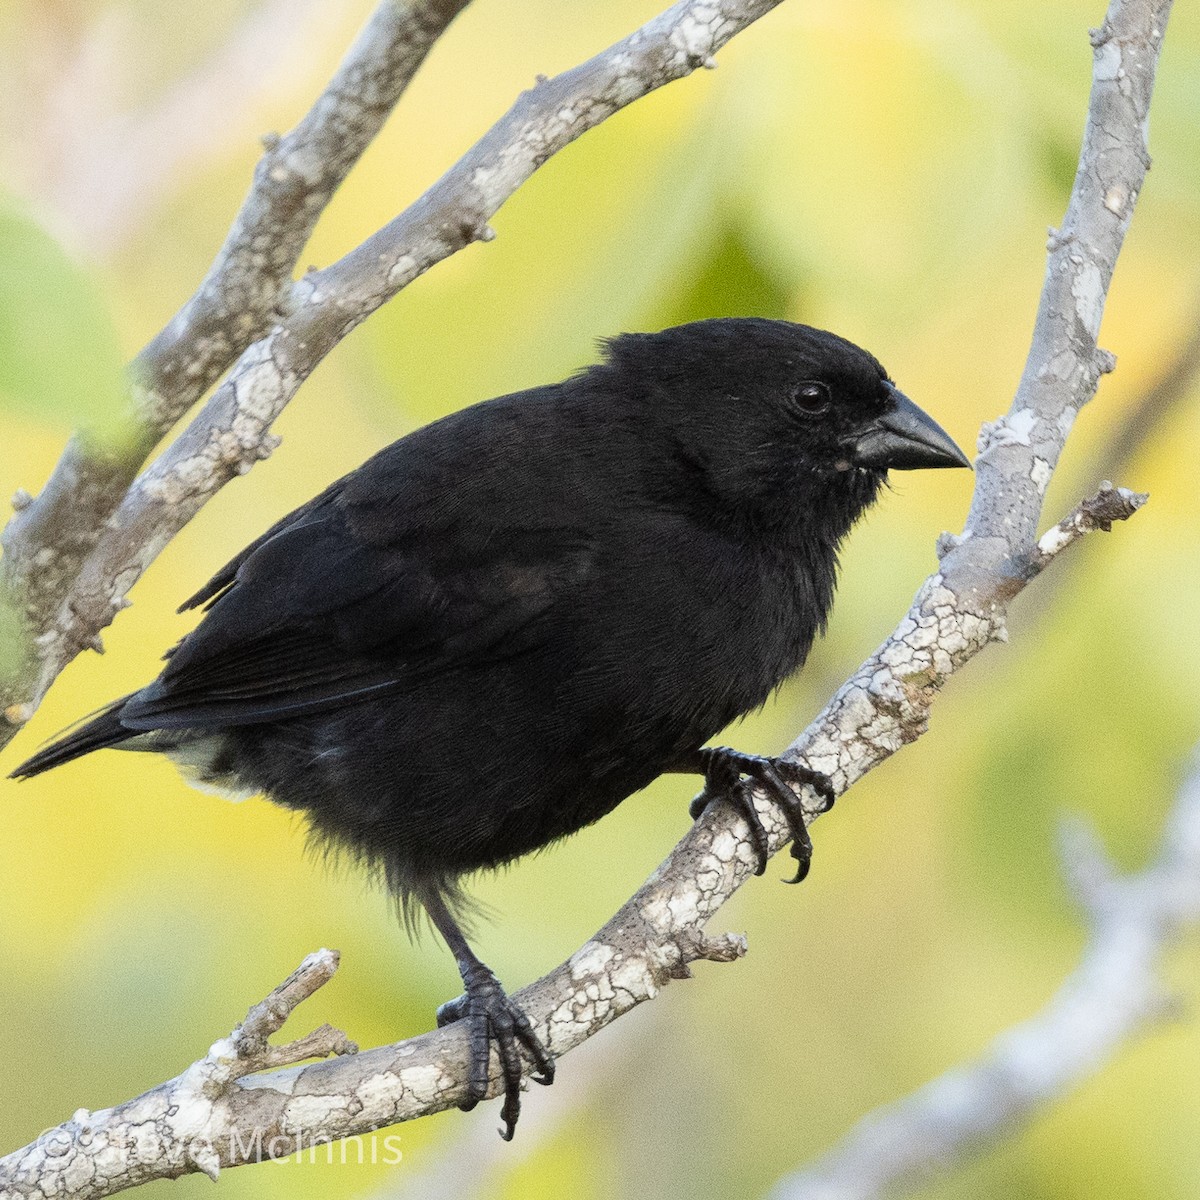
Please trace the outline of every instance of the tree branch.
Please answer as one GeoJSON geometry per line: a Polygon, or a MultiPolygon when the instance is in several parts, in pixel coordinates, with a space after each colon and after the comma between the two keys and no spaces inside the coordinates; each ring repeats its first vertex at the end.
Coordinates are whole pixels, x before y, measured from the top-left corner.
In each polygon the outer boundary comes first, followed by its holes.
{"type": "Polygon", "coordinates": [[[771,1193],[772,1200],[872,1200],[906,1191],[976,1153],[1103,1066],[1124,1044],[1171,1011],[1170,995],[1159,977],[1162,958],[1180,934],[1200,920],[1200,752],[1176,801],[1154,861],[1137,875],[1119,879],[1091,826],[1079,821],[1063,823],[1061,845],[1063,866],[1070,888],[1088,920],[1090,936],[1082,961],[1042,1012],[998,1037],[989,1052],[977,1061],[947,1072],[904,1099],[866,1115],[840,1143],[808,1167],[782,1180],[771,1193]]]}
{"type": "MultiPolygon", "coordinates": [[[[105,506],[95,496],[111,497],[114,477],[106,473],[99,494],[76,460],[82,449],[71,451],[41,497],[18,514],[7,535],[5,563],[11,578],[26,591],[33,587],[35,558],[37,586],[26,607],[37,642],[37,659],[0,698],[0,709],[13,727],[28,719],[62,668],[84,648],[97,648],[100,633],[126,604],[126,593],[166,544],[223,485],[269,455],[278,443],[269,426],[322,359],[365,318],[430,267],[473,242],[495,236],[486,221],[549,157],[632,101],[703,66],[715,65],[714,54],[739,32],[774,7],[780,0],[682,0],[596,57],[552,79],[542,78],[445,176],[389,224],[333,265],[307,274],[281,298],[273,288],[265,303],[277,322],[245,351],[230,374],[185,431],[132,485],[115,511],[105,511],[102,529],[82,537],[75,522],[105,506]],[[29,552],[39,543],[46,551],[39,560],[29,552]]],[[[175,319],[193,327],[186,361],[180,358],[173,323],[143,354],[134,368],[160,380],[208,379],[232,346],[225,323],[185,315],[175,319]]],[[[153,427],[180,411],[173,393],[147,387],[144,409],[153,427]]],[[[233,288],[213,311],[235,314],[233,288]]],[[[263,296],[238,292],[261,317],[263,296]]],[[[0,724],[0,748],[15,731],[0,724]]],[[[242,245],[237,223],[229,242],[242,245]]]]}
{"type": "Polygon", "coordinates": [[[206,1132],[223,1095],[232,1083],[251,1073],[317,1056],[354,1054],[358,1047],[327,1025],[285,1047],[270,1047],[265,1039],[280,1029],[297,1005],[326,983],[338,969],[338,953],[322,949],[308,956],[288,979],[252,1008],[243,1022],[181,1075],[120,1108],[92,1114],[80,1109],[67,1124],[45,1132],[29,1147],[8,1159],[0,1184],[1,1200],[32,1195],[70,1195],[76,1200],[109,1195],[155,1178],[173,1178],[199,1170],[216,1179],[221,1164],[206,1132]]]}
{"type": "MultiPolygon", "coordinates": [[[[314,107],[287,136],[267,135],[252,186],[218,254],[196,293],[134,360],[131,370],[137,413],[130,434],[117,446],[102,446],[84,432],[75,435],[36,501],[21,495],[15,515],[0,538],[5,553],[0,568],[9,602],[19,609],[34,637],[46,634],[82,567],[149,451],[243,351],[272,323],[316,222],[336,190],[381,127],[438,36],[469,0],[382,0],[314,107]]],[[[32,713],[37,665],[32,659],[21,678],[3,682],[0,707],[17,726],[32,713]]],[[[0,747],[15,731],[0,724],[0,747]]],[[[93,645],[98,629],[85,642],[93,645]]]]}
{"type": "MultiPolygon", "coordinates": [[[[973,500],[962,536],[944,535],[939,541],[940,570],[925,582],[906,618],[786,753],[829,775],[841,791],[905,743],[925,732],[930,705],[948,678],[990,642],[1007,640],[1006,606],[1048,560],[1078,536],[1065,530],[1036,542],[1043,496],[1079,409],[1094,396],[1100,376],[1115,367],[1114,357],[1096,345],[1100,321],[1116,261],[1149,165],[1147,122],[1155,71],[1172,0],[1111,0],[1103,27],[1091,33],[1094,56],[1093,82],[1078,169],[1062,228],[1050,232],[1046,273],[1030,349],[1014,401],[1007,414],[980,431],[973,500]]],[[[1110,514],[1094,524],[1128,516],[1146,499],[1121,490],[1092,500],[1110,514]]],[[[1079,511],[1068,519],[1080,534],[1093,519],[1079,511]]]]}
{"type": "MultiPolygon", "coordinates": [[[[1132,514],[1145,497],[1106,488],[1038,543],[1037,530],[1043,494],[1075,416],[1113,362],[1095,345],[1104,299],[1147,164],[1144,136],[1155,68],[1171,0],[1112,0],[1103,29],[1094,35],[1095,71],[1080,165],[1062,232],[1052,238],[1046,281],[1025,372],[1009,414],[983,429],[974,501],[962,536],[943,538],[941,569],[926,581],[900,625],[786,752],[829,774],[839,792],[925,729],[931,703],[946,680],[991,641],[1005,639],[1005,608],[1028,581],[1084,532],[1132,514]]],[[[644,71],[685,73],[731,32],[734,7],[748,23],[749,6],[683,3],[596,60],[532,91],[430,194],[353,254],[301,286],[297,309],[242,361],[231,382],[210,401],[214,421],[193,426],[177,449],[140,484],[145,508],[126,514],[128,549],[111,560],[136,576],[148,544],[176,527],[170,503],[194,512],[217,480],[260,451],[270,419],[319,355],[393,290],[482,229],[489,212],[551,151],[650,84],[644,71]],[[155,514],[136,537],[138,512],[155,514]],[[591,82],[589,108],[575,89],[591,82]]],[[[752,873],[756,858],[744,819],[725,803],[711,806],[639,892],[570,960],[515,996],[546,1045],[559,1057],[702,960],[731,961],[745,950],[740,938],[707,936],[703,929],[717,910],[752,873]]],[[[360,1134],[455,1105],[465,1097],[469,1053],[465,1032],[455,1024],[398,1044],[327,1062],[231,1080],[205,1111],[202,1133],[221,1166],[238,1164],[251,1131],[271,1131],[274,1155],[333,1138],[360,1134]]],[[[78,1195],[99,1197],[146,1178],[157,1169],[129,1152],[130,1113],[163,1099],[161,1087],[130,1104],[69,1122],[54,1132],[60,1148],[51,1179],[37,1144],[0,1159],[0,1186],[16,1197],[45,1197],[70,1163],[83,1179],[98,1179],[94,1161],[102,1148],[106,1176],[78,1195]]],[[[178,1139],[193,1136],[164,1108],[155,1123],[164,1175],[186,1171],[178,1139]]],[[[773,806],[760,794],[756,798],[772,851],[784,846],[789,832],[773,806]]],[[[813,816],[821,801],[806,793],[813,816]]]]}

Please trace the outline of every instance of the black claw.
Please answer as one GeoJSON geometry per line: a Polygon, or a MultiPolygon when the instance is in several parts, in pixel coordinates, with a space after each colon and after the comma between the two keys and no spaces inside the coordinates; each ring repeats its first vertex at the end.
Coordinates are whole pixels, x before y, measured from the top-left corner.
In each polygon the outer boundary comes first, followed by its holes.
{"type": "Polygon", "coordinates": [[[521,1084],[525,1069],[520,1050],[525,1049],[537,1072],[531,1076],[538,1083],[548,1085],[554,1080],[555,1059],[541,1042],[527,1016],[507,995],[494,975],[489,971],[466,978],[467,993],[440,1006],[437,1012],[437,1022],[440,1027],[458,1020],[468,1020],[471,1059],[466,1100],[458,1107],[468,1112],[486,1096],[489,1080],[491,1046],[495,1045],[499,1056],[504,1085],[504,1099],[501,1111],[504,1128],[499,1132],[506,1141],[512,1139],[519,1116],[521,1084]]]}
{"type": "Polygon", "coordinates": [[[690,804],[689,813],[695,820],[714,799],[722,796],[730,801],[747,820],[757,862],[755,875],[765,873],[768,854],[768,839],[760,818],[753,804],[751,790],[742,779],[743,775],[761,786],[783,811],[792,837],[791,853],[798,863],[795,877],[784,882],[795,884],[803,881],[809,873],[812,855],[812,843],[805,824],[803,810],[792,785],[810,786],[823,800],[822,813],[834,806],[835,794],[830,779],[823,774],[793,762],[742,754],[725,748],[700,750],[700,759],[705,771],[705,789],[690,804]]]}
{"type": "Polygon", "coordinates": [[[791,878],[782,878],[783,882],[792,885],[798,884],[804,881],[808,874],[811,866],[812,852],[812,844],[806,833],[803,840],[794,839],[792,853],[797,862],[797,870],[795,876],[791,878]]]}
{"type": "Polygon", "coordinates": [[[811,839],[801,815],[792,813],[785,809],[792,834],[791,856],[796,860],[797,868],[795,876],[790,879],[784,879],[784,883],[795,884],[803,882],[810,870],[813,851],[811,839]]]}

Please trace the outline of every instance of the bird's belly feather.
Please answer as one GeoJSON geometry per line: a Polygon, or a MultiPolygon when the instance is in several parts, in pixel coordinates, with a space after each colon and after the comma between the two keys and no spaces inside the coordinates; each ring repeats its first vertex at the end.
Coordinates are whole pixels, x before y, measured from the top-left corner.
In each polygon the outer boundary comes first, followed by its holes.
{"type": "Polygon", "coordinates": [[[795,617],[803,610],[781,586],[754,597],[727,597],[738,608],[735,621],[698,596],[681,609],[630,611],[549,640],[554,653],[533,650],[511,661],[439,673],[395,695],[274,724],[227,729],[218,745],[188,751],[203,784],[262,791],[280,804],[307,812],[315,832],[385,866],[390,880],[404,890],[432,875],[446,877],[501,864],[591,824],[737,718],[762,704],[776,685],[803,661],[815,631],[795,617]]]}

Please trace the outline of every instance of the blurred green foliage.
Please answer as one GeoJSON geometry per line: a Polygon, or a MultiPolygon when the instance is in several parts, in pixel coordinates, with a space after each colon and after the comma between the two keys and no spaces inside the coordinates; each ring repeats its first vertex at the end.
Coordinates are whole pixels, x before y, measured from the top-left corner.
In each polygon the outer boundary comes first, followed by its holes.
{"type": "Polygon", "coordinates": [[[11,199],[0,193],[0,412],[24,413],[67,428],[82,427],[106,439],[121,431],[125,397],[120,342],[96,281],[40,226],[11,199]]]}
{"type": "MultiPolygon", "coordinates": [[[[497,242],[469,249],[422,278],[338,349],[282,417],[280,453],[220,494],[160,558],[106,638],[109,653],[73,663],[10,753],[7,768],[62,725],[146,680],[187,625],[174,605],[270,521],[407,429],[481,397],[557,378],[591,358],[598,337],[728,312],[809,320],[863,342],[963,445],[1008,404],[1022,365],[1043,270],[1045,229],[1061,219],[1082,124],[1099,1],[789,0],[722,53],[719,66],[645,99],[555,158],[496,216],[497,242]]],[[[1152,492],[1151,506],[1109,538],[1092,538],[1055,567],[1063,586],[1030,588],[1013,613],[1011,645],[983,655],[937,704],[932,732],[866,779],[817,828],[814,872],[802,889],[752,882],[715,923],[749,933],[751,952],[740,964],[702,969],[562,1063],[560,1086],[530,1094],[526,1128],[561,1112],[551,1136],[502,1148],[495,1171],[461,1182],[487,1196],[751,1196],[834,1140],[862,1114],[984,1048],[994,1034],[1040,1007],[1073,965],[1085,934],[1064,896],[1052,844],[1061,811],[1086,812],[1127,867],[1149,853],[1199,722],[1200,524],[1193,464],[1200,426],[1195,386],[1118,482],[1152,492]]],[[[366,1045],[421,1031],[458,984],[451,957],[431,939],[409,946],[380,894],[305,854],[301,823],[259,800],[235,807],[188,790],[165,763],[108,753],[22,786],[0,782],[0,1023],[8,1049],[0,1103],[0,1150],[25,1142],[80,1107],[113,1104],[181,1070],[315,946],[339,946],[343,970],[297,1017],[297,1030],[330,1019],[366,1045]]],[[[95,124],[152,112],[248,18],[249,2],[187,7],[106,0],[75,6],[12,0],[0,9],[0,160],[25,209],[73,247],[68,259],[22,217],[1,218],[0,276],[1,354],[0,485],[37,490],[71,426],[114,398],[115,337],[127,358],[166,321],[202,276],[239,202],[255,159],[254,132],[290,126],[332,67],[368,4],[330,5],[323,58],[232,111],[199,114],[206,126],[226,131],[105,243],[78,237],[45,197],[72,195],[69,148],[95,124]]],[[[303,263],[326,263],[378,227],[450,164],[537,74],[568,67],[656,12],[659,0],[477,0],[454,26],[321,224],[303,263]]],[[[921,1194],[932,1200],[1192,1199],[1200,1186],[1200,1022],[1186,1019],[1158,1030],[1003,1147],[921,1194]]],[[[1150,135],[1156,159],[1110,297],[1102,341],[1121,361],[1079,423],[1046,503],[1050,521],[1094,485],[1097,452],[1199,317],[1200,16],[1179,5],[1168,34],[1150,135]]],[[[583,835],[476,886],[497,917],[480,929],[480,952],[517,986],[569,955],[626,898],[681,834],[694,781],[667,778],[583,835]]],[[[751,750],[778,749],[889,629],[932,564],[935,535],[962,526],[969,479],[902,475],[849,542],[833,625],[800,680],[727,738],[751,750]]],[[[400,1188],[494,1112],[445,1115],[400,1129],[403,1165],[284,1164],[227,1173],[223,1196],[356,1197],[400,1188]]],[[[1200,958],[1188,948],[1173,963],[1174,982],[1194,1002],[1200,958]]],[[[209,1195],[209,1181],[191,1177],[170,1194],[209,1195]]],[[[118,142],[110,171],[134,170],[118,142]]]]}

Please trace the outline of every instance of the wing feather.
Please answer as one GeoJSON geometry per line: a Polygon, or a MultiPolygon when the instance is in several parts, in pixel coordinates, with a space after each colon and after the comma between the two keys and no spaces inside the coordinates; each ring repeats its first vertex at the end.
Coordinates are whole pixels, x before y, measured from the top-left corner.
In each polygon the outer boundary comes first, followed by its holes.
{"type": "Polygon", "coordinates": [[[128,700],[121,722],[133,730],[254,724],[318,711],[397,689],[418,675],[519,652],[528,642],[531,627],[586,574],[591,557],[589,547],[565,529],[540,529],[496,540],[482,537],[471,556],[462,554],[465,538],[452,528],[380,545],[363,540],[332,489],[255,542],[188,602],[209,604],[204,620],[174,649],[160,678],[128,700]]]}

